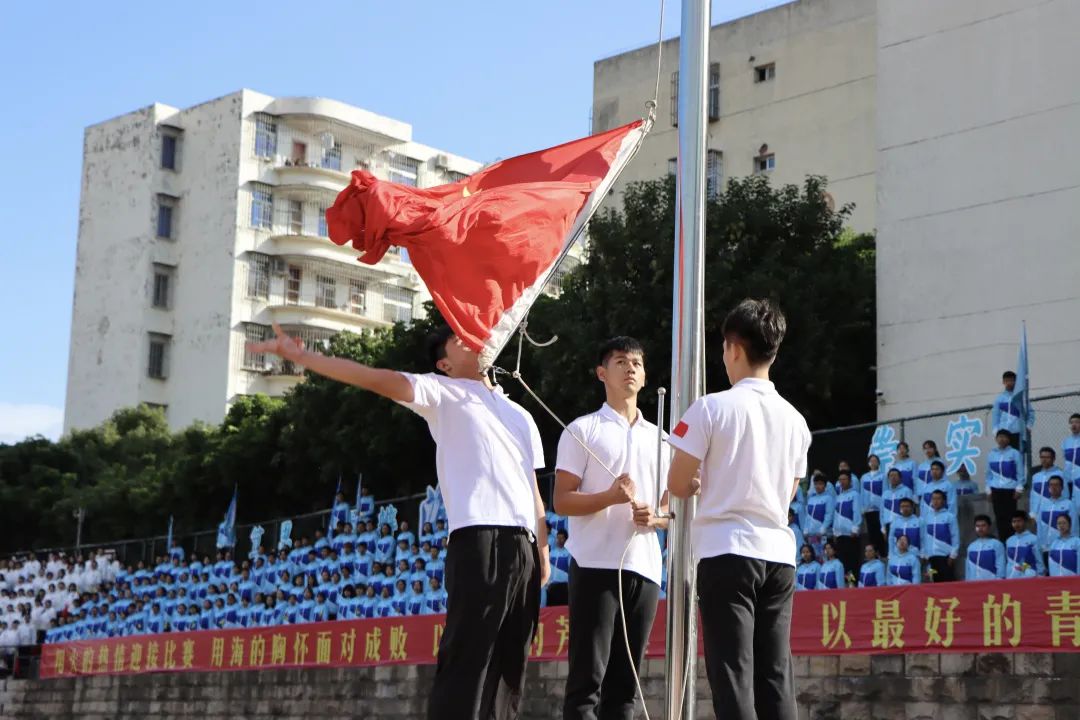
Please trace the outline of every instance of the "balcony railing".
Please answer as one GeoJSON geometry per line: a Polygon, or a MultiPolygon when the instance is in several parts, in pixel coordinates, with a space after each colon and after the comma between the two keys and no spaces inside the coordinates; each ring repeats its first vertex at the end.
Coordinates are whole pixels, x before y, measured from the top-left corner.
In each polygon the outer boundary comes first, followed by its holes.
{"type": "Polygon", "coordinates": [[[270,256],[260,253],[248,253],[244,262],[244,295],[250,299],[263,301],[270,306],[291,306],[326,309],[372,320],[390,322],[411,320],[415,295],[414,289],[389,284],[373,273],[337,262],[299,258],[270,256]]]}

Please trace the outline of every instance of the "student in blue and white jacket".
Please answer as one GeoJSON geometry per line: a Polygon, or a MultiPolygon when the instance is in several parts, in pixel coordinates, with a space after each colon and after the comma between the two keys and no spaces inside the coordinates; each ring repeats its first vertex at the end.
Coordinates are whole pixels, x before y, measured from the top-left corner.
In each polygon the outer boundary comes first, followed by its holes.
{"type": "Polygon", "coordinates": [[[844,576],[856,574],[859,567],[859,539],[862,518],[860,490],[853,485],[853,479],[849,470],[842,470],[838,477],[838,493],[836,498],[833,522],[833,543],[837,555],[844,567],[844,576]]]}
{"type": "Polygon", "coordinates": [[[827,541],[824,546],[825,561],[820,565],[817,585],[818,589],[840,589],[846,587],[845,577],[846,573],[843,563],[837,558],[834,544],[827,541]]]}
{"type": "Polygon", "coordinates": [[[858,587],[878,587],[886,585],[886,566],[880,559],[876,547],[872,544],[868,544],[865,548],[864,553],[865,561],[860,568],[858,579],[858,587]]]}
{"type": "Polygon", "coordinates": [[[952,481],[955,495],[958,497],[966,495],[975,494],[979,492],[978,483],[972,479],[966,466],[962,464],[958,469],[952,481]]]}
{"type": "Polygon", "coordinates": [[[1080,575],[1080,539],[1073,532],[1074,524],[1068,515],[1062,515],[1057,518],[1058,537],[1050,546],[1049,556],[1050,576],[1055,577],[1080,575]]]}
{"type": "Polygon", "coordinates": [[[813,548],[807,544],[800,547],[800,557],[801,561],[796,568],[796,590],[813,590],[818,588],[818,583],[819,573],[821,565],[817,562],[813,548]]]}
{"type": "Polygon", "coordinates": [[[1069,492],[1074,504],[1080,509],[1080,413],[1073,413],[1069,419],[1069,426],[1070,434],[1062,441],[1062,458],[1066,476],[1066,480],[1070,487],[1069,492]]]}
{"type": "Polygon", "coordinates": [[[928,479],[923,483],[920,498],[920,514],[927,512],[931,507],[931,499],[933,492],[940,491],[945,495],[943,508],[956,512],[957,508],[955,488],[951,482],[945,478],[945,466],[943,461],[936,459],[931,462],[928,479]]]}
{"type": "Polygon", "coordinates": [[[927,440],[923,442],[922,447],[926,458],[917,466],[914,481],[916,495],[923,495],[925,491],[924,487],[931,479],[931,467],[935,461],[943,463],[936,444],[933,440],[927,440]]]}
{"type": "Polygon", "coordinates": [[[869,470],[861,476],[859,483],[861,506],[866,532],[879,554],[884,552],[883,513],[883,503],[884,493],[887,486],[886,473],[880,466],[880,460],[876,454],[870,454],[867,459],[869,470]]]}
{"type": "Polygon", "coordinates": [[[920,584],[922,574],[920,561],[917,554],[909,550],[908,536],[900,535],[895,547],[889,555],[887,569],[887,585],[899,585],[920,584]]]}
{"type": "Polygon", "coordinates": [[[955,580],[954,566],[959,553],[959,543],[960,535],[955,512],[945,507],[945,492],[941,490],[933,490],[931,496],[930,508],[920,516],[922,528],[922,555],[928,564],[928,573],[932,582],[949,582],[955,580]]]}
{"type": "Polygon", "coordinates": [[[1027,529],[1028,515],[1023,511],[1019,510],[1014,513],[1011,521],[1013,533],[1006,543],[1006,578],[1010,579],[1040,576],[1045,574],[1043,555],[1039,547],[1037,536],[1027,529]]]}
{"type": "Polygon", "coordinates": [[[914,500],[914,495],[912,490],[903,484],[901,472],[895,468],[888,470],[887,485],[883,493],[882,508],[882,536],[888,536],[888,527],[900,514],[900,502],[904,499],[914,500]]]}
{"type": "MultiPolygon", "coordinates": [[[[995,399],[991,417],[991,428],[995,435],[1002,430],[1006,431],[1009,435],[1010,444],[1017,448],[1020,434],[1025,430],[1022,419],[1021,398],[1016,396],[1015,387],[1017,376],[1013,371],[1006,371],[1002,376],[1003,390],[995,399]]],[[[1027,420],[1027,430],[1032,429],[1034,422],[1034,413],[1032,409],[1027,420]]]]}
{"type": "Polygon", "coordinates": [[[1057,519],[1062,516],[1067,516],[1070,521],[1070,527],[1074,529],[1077,525],[1076,509],[1071,502],[1062,496],[1063,478],[1057,474],[1050,477],[1047,483],[1049,497],[1043,499],[1039,504],[1038,514],[1036,520],[1037,535],[1041,551],[1045,553],[1049,551],[1049,547],[1057,538],[1057,519]]]}
{"type": "Polygon", "coordinates": [[[965,580],[971,581],[1001,579],[1005,577],[1005,566],[1006,558],[1004,544],[990,534],[991,522],[989,516],[981,514],[975,517],[974,522],[976,537],[968,546],[966,550],[965,580]]]}
{"type": "MultiPolygon", "coordinates": [[[[1068,477],[1065,471],[1055,465],[1056,453],[1051,447],[1042,447],[1039,451],[1040,469],[1032,475],[1032,482],[1029,497],[1029,514],[1031,518],[1037,519],[1039,506],[1041,502],[1049,497],[1048,481],[1053,475],[1064,479],[1068,477]]],[[[1070,499],[1070,483],[1066,482],[1061,496],[1066,499],[1070,499]]]]}
{"type": "Polygon", "coordinates": [[[803,527],[804,536],[813,549],[816,556],[820,556],[824,539],[832,533],[832,528],[835,504],[835,495],[827,489],[828,484],[824,476],[814,476],[813,481],[813,486],[807,499],[805,523],[803,527]]]}
{"type": "Polygon", "coordinates": [[[788,526],[792,531],[795,537],[795,541],[797,552],[795,560],[797,566],[800,558],[801,549],[805,543],[804,536],[798,524],[794,508],[789,508],[788,515],[788,526]]]}
{"type": "Polygon", "coordinates": [[[914,493],[915,491],[915,484],[914,480],[917,467],[915,461],[909,457],[909,445],[905,442],[899,442],[897,448],[897,455],[891,464],[889,469],[895,468],[900,471],[901,477],[904,485],[914,493]]]}
{"type": "Polygon", "coordinates": [[[900,500],[900,515],[894,518],[888,529],[888,546],[890,555],[895,551],[898,538],[902,536],[907,536],[909,546],[915,555],[919,555],[921,551],[922,539],[922,530],[919,518],[914,515],[914,501],[910,498],[904,498],[900,500]]]}
{"type": "Polygon", "coordinates": [[[987,459],[987,476],[986,485],[991,501],[995,517],[995,526],[1004,541],[1011,533],[1011,515],[1017,508],[1017,502],[1022,496],[1026,481],[1026,471],[1023,458],[1017,449],[1010,446],[1010,436],[1007,430],[998,430],[995,437],[997,446],[989,452],[987,459]]]}

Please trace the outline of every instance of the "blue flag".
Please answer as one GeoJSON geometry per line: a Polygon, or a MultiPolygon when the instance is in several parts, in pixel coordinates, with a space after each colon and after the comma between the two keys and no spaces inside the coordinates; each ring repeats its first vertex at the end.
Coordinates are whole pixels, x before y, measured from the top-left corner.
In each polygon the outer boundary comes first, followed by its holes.
{"type": "Polygon", "coordinates": [[[167,553],[171,552],[172,547],[173,529],[173,517],[174,516],[170,515],[169,519],[167,535],[166,542],[166,551],[167,553]]]}
{"type": "Polygon", "coordinates": [[[259,555],[258,550],[261,543],[261,540],[265,532],[262,526],[255,526],[251,531],[250,537],[251,545],[251,549],[249,552],[249,558],[253,559],[259,555]]]}
{"type": "Polygon", "coordinates": [[[332,541],[335,523],[335,510],[337,499],[337,495],[341,493],[342,489],[342,480],[340,472],[338,479],[334,495],[332,499],[328,520],[327,539],[332,541]]]}
{"type": "Polygon", "coordinates": [[[234,485],[234,494],[226,512],[223,522],[219,524],[217,542],[217,548],[232,548],[235,544],[235,528],[237,504],[237,486],[234,485]]]}
{"type": "Polygon", "coordinates": [[[1014,388],[1013,396],[1017,403],[1020,413],[1021,420],[1024,426],[1028,426],[1032,413],[1030,394],[1028,351],[1026,333],[1026,324],[1022,322],[1022,330],[1017,365],[1017,379],[1014,388]]]}
{"type": "Polygon", "coordinates": [[[361,500],[362,478],[362,474],[358,472],[357,477],[357,485],[356,490],[355,511],[358,516],[361,511],[361,500]]]}

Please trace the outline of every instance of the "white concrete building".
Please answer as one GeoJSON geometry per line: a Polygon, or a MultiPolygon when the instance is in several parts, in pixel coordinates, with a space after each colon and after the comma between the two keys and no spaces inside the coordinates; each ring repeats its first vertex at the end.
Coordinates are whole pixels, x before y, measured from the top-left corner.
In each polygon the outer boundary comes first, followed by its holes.
{"type": "Polygon", "coordinates": [[[311,344],[342,330],[358,332],[411,318],[427,295],[408,259],[392,252],[374,268],[357,263],[354,249],[336,246],[326,238],[325,211],[355,168],[366,168],[380,178],[421,186],[440,185],[476,171],[481,164],[413,142],[411,125],[338,102],[319,98],[275,98],[245,90],[184,110],[157,104],[86,129],[72,331],[64,431],[96,425],[118,408],[146,403],[163,407],[173,428],[196,421],[219,422],[233,397],[256,393],[278,395],[299,380],[298,369],[285,365],[269,370],[265,358],[245,353],[244,340],[264,338],[273,320],[311,344]]]}
{"type": "MultiPolygon", "coordinates": [[[[774,184],[801,184],[808,174],[827,176],[835,204],[855,203],[850,226],[859,231],[874,231],[875,221],[876,0],[800,0],[711,28],[707,175],[710,190],[721,188],[726,177],[768,173],[774,184]]],[[[656,80],[657,48],[655,44],[598,61],[594,65],[593,130],[599,132],[643,117],[645,101],[653,97],[656,80]]],[[[678,141],[676,128],[679,42],[677,38],[664,42],[656,124],[616,187],[618,195],[629,181],[654,179],[674,170],[678,141]]]]}
{"type": "MultiPolygon", "coordinates": [[[[877,297],[878,379],[883,394],[879,417],[885,419],[990,402],[999,390],[1002,371],[1015,368],[1021,321],[1027,322],[1033,395],[1075,390],[1080,384],[1080,87],[1075,74],[1080,65],[1080,3],[1073,0],[997,0],[945,2],[938,0],[881,0],[878,13],[878,176],[877,297]]],[[[1068,416],[1038,420],[1063,428],[1068,416]]]]}

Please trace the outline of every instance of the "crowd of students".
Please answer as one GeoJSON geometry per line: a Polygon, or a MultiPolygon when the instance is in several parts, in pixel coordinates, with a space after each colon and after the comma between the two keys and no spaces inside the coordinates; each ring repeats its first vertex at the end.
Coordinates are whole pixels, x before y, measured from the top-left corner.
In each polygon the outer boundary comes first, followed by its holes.
{"type": "Polygon", "coordinates": [[[1058,466],[1055,448],[1041,447],[1038,467],[1029,474],[1015,443],[1017,434],[1001,426],[995,432],[996,447],[987,456],[984,490],[991,501],[994,517],[980,513],[973,519],[975,538],[961,551],[961,535],[957,520],[958,499],[981,491],[962,464],[955,476],[946,478],[946,465],[932,439],[922,443],[925,459],[918,463],[910,457],[907,443],[900,443],[894,461],[885,470],[876,455],[868,456],[866,472],[858,476],[846,461],[839,463],[835,484],[819,471],[813,472],[807,493],[800,487],[789,511],[789,524],[797,539],[797,589],[804,590],[943,582],[957,579],[961,562],[964,580],[1080,575],[1080,538],[1077,531],[1080,508],[1080,414],[1070,416],[1069,433],[1062,445],[1065,466],[1058,466]],[[1027,510],[1017,508],[1026,493],[1027,510]]]}

